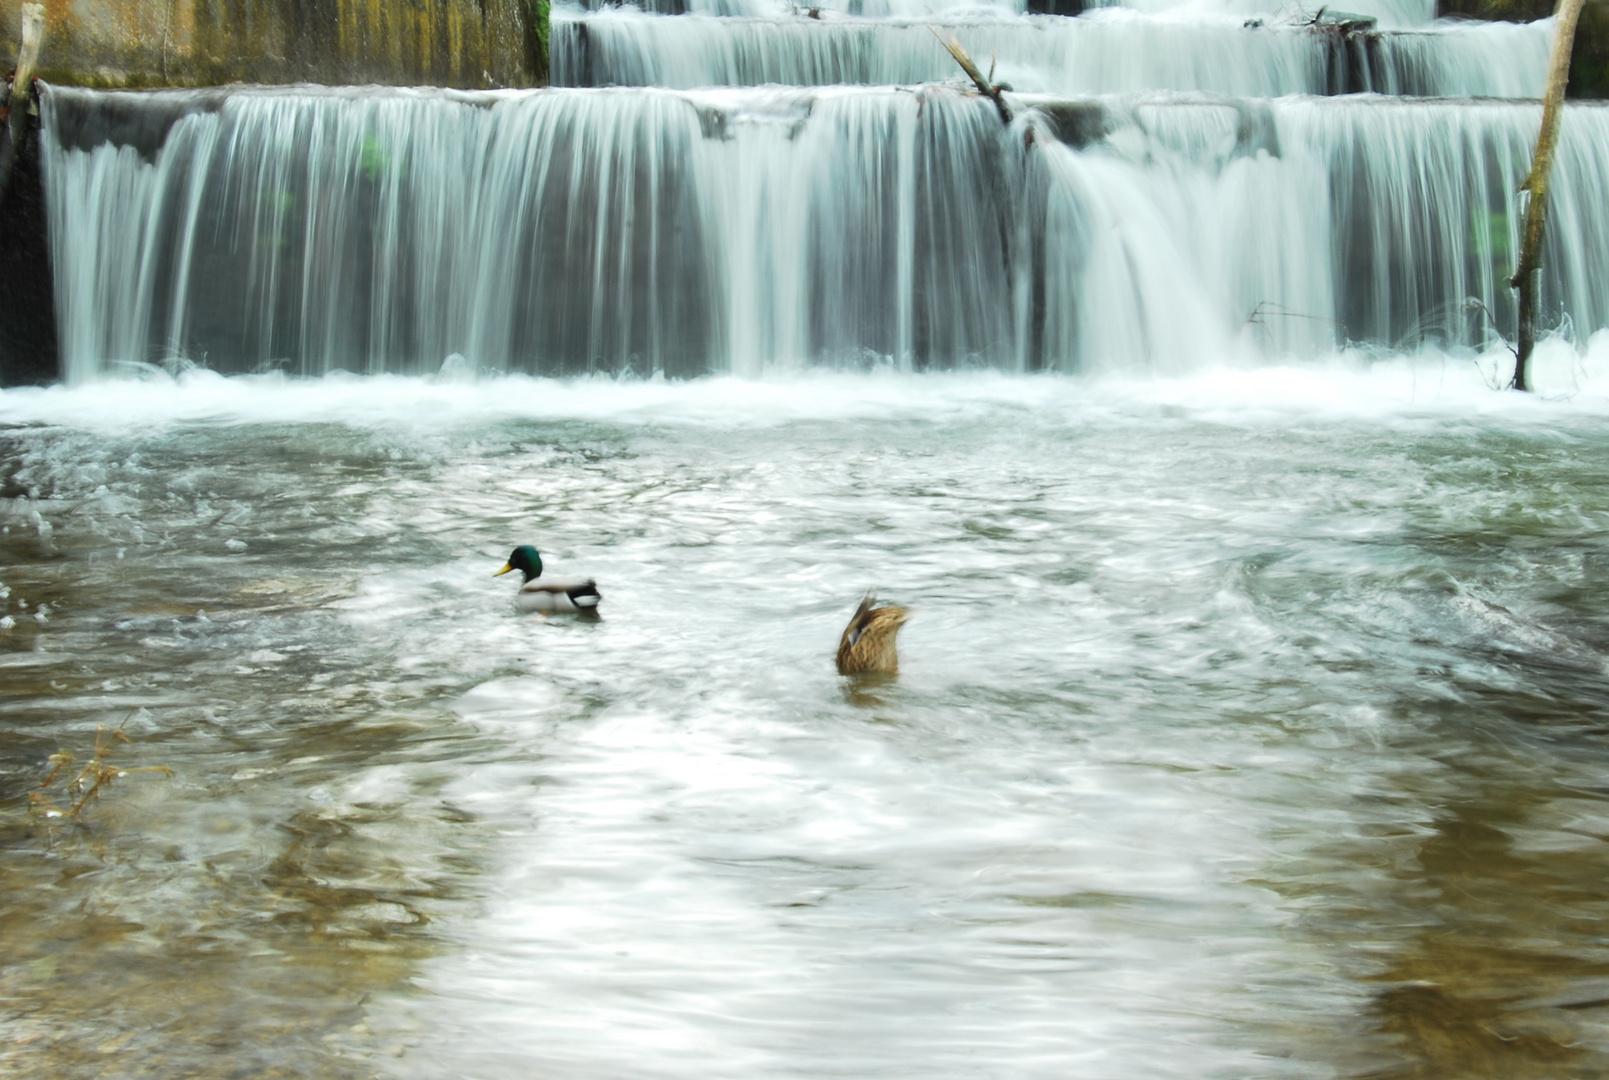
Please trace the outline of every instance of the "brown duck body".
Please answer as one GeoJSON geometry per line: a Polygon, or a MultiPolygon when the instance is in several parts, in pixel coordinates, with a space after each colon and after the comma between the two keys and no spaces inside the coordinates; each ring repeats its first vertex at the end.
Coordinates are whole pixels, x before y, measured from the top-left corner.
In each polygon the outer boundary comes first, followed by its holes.
{"type": "Polygon", "coordinates": [[[896,674],[898,670],[896,639],[899,630],[910,616],[905,609],[889,605],[874,608],[875,596],[869,593],[862,601],[843,632],[837,654],[837,668],[841,675],[870,674],[896,674]]]}

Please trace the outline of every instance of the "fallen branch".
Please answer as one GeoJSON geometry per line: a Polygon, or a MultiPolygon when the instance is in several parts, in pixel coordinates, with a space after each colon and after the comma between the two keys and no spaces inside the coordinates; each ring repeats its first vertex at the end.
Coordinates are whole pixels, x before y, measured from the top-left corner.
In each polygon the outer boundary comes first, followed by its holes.
{"type": "MultiPolygon", "coordinates": [[[[942,37],[935,27],[928,25],[930,30],[957,62],[981,94],[993,101],[1004,123],[1009,124],[1013,117],[1003,97],[1004,84],[995,84],[985,78],[957,38],[948,29],[942,37]]],[[[990,75],[994,75],[992,64],[990,75]]]]}
{"type": "Polygon", "coordinates": [[[1529,391],[1528,362],[1534,347],[1542,243],[1544,234],[1551,170],[1555,156],[1576,26],[1584,0],[1559,0],[1541,128],[1530,171],[1519,189],[1529,194],[1520,255],[1510,286],[1518,291],[1518,344],[1512,388],[1522,391],[1529,391]]]}

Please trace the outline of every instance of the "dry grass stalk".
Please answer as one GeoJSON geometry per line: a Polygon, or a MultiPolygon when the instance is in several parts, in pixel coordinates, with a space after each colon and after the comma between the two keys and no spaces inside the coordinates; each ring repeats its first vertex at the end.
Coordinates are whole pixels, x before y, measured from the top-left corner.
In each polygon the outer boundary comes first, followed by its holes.
{"type": "Polygon", "coordinates": [[[133,741],[123,732],[127,719],[118,728],[108,732],[103,725],[98,724],[93,757],[64,786],[63,790],[69,801],[65,810],[58,805],[47,791],[60,778],[71,772],[76,760],[72,753],[64,749],[49,757],[50,771],[29,796],[31,809],[48,817],[63,816],[76,818],[91,801],[98,801],[102,789],[108,787],[114,780],[136,773],[161,772],[171,777],[174,771],[166,765],[126,768],[110,764],[108,758],[118,743],[129,743],[133,741]]]}

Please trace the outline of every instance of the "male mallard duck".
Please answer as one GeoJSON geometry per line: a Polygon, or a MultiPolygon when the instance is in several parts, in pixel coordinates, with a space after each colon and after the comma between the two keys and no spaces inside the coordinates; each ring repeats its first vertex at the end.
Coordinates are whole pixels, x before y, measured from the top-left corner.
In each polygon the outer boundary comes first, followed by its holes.
{"type": "Polygon", "coordinates": [[[593,578],[541,578],[543,564],[538,550],[528,544],[514,549],[505,565],[492,576],[498,576],[516,570],[522,571],[524,582],[516,597],[516,607],[525,612],[574,614],[595,612],[602,598],[593,578]]]}
{"type": "Polygon", "coordinates": [[[908,610],[889,605],[874,608],[875,594],[869,592],[862,600],[842,634],[837,655],[837,667],[840,674],[847,675],[873,673],[896,674],[898,670],[896,639],[899,630],[909,617],[908,610]]]}

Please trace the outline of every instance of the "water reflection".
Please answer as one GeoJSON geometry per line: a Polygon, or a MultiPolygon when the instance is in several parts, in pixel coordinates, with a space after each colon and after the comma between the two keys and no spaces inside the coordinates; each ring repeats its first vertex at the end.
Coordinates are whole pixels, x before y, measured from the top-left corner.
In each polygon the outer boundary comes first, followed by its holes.
{"type": "Polygon", "coordinates": [[[1477,411],[1465,403],[1327,411],[1329,395],[1231,412],[1170,404],[1179,388],[1000,379],[888,380],[826,377],[787,386],[495,383],[428,389],[407,381],[359,383],[348,423],[328,419],[348,383],[169,386],[146,430],[90,405],[95,389],[0,398],[14,425],[0,432],[0,558],[10,627],[0,632],[3,1055],[18,1076],[243,1072],[305,1076],[975,1075],[980,1062],[1015,1076],[1584,1076],[1605,1072],[1605,862],[1605,420],[1589,406],[1477,411]],[[98,725],[128,724],[116,762],[176,771],[124,777],[76,822],[29,815],[27,794],[58,747],[85,757],[98,725]],[[596,572],[612,605],[602,623],[517,618],[496,568],[514,541],[540,543],[555,572],[596,572]],[[869,586],[913,609],[896,682],[851,685],[832,673],[832,647],[855,598],[869,586]],[[305,423],[279,416],[304,394],[323,395],[305,423]]]}

